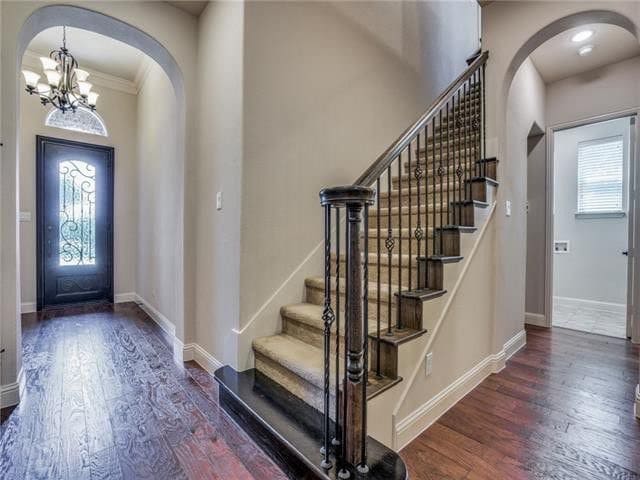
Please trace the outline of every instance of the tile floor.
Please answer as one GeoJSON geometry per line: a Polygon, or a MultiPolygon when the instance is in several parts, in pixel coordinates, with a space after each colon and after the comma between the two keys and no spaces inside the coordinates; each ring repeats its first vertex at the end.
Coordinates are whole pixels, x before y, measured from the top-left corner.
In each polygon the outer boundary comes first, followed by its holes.
{"type": "Polygon", "coordinates": [[[571,329],[591,333],[621,338],[626,338],[626,313],[624,309],[611,308],[604,309],[597,305],[593,306],[583,302],[574,302],[557,299],[554,299],[553,316],[553,326],[571,329]]]}

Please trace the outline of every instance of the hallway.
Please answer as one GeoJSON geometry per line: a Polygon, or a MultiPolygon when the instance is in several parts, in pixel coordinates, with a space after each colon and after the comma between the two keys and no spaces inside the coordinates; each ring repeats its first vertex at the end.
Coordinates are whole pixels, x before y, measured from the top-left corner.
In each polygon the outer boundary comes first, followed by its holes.
{"type": "Polygon", "coordinates": [[[218,406],[217,386],[212,377],[193,362],[186,363],[184,369],[175,365],[170,349],[162,338],[162,333],[140,308],[131,303],[112,306],[77,307],[48,313],[40,320],[36,314],[23,315],[23,343],[26,392],[21,404],[11,412],[3,411],[0,444],[0,478],[5,480],[40,479],[180,479],[186,478],[229,479],[284,479],[283,474],[218,406]]]}
{"type": "Polygon", "coordinates": [[[640,348],[624,340],[558,328],[550,330],[527,326],[527,346],[510,360],[503,371],[488,378],[401,452],[413,480],[438,478],[455,479],[513,480],[520,479],[640,479],[640,421],[633,416],[634,391],[638,376],[640,348]]]}

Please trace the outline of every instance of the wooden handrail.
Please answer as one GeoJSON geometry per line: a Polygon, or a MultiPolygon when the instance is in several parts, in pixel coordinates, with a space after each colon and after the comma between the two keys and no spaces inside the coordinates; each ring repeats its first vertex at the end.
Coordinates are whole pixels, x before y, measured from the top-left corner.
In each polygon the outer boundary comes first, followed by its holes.
{"type": "Polygon", "coordinates": [[[489,55],[488,51],[485,51],[473,61],[461,75],[453,81],[443,93],[438,96],[425,113],[418,120],[402,133],[398,139],[390,145],[388,149],[383,153],[377,159],[356,181],[354,185],[369,187],[378,179],[397,157],[414,139],[421,130],[428,124],[453,96],[456,91],[470,78],[481,65],[485,63],[489,55]]]}

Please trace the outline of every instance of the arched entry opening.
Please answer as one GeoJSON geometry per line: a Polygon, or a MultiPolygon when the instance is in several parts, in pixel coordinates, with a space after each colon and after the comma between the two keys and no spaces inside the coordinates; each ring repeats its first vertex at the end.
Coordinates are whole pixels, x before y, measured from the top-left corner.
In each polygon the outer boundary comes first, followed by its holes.
{"type": "MultiPolygon", "coordinates": [[[[112,38],[136,48],[152,59],[166,75],[175,99],[176,110],[171,126],[175,131],[175,152],[171,154],[173,159],[172,178],[178,191],[175,215],[172,220],[176,238],[166,251],[166,262],[171,264],[174,275],[171,279],[171,300],[175,307],[171,320],[175,331],[169,332],[179,339],[184,339],[184,262],[183,245],[185,136],[186,132],[185,90],[183,73],[178,63],[166,47],[144,31],[123,21],[103,13],[79,7],[62,5],[50,5],[31,11],[18,31],[14,52],[5,74],[14,83],[5,89],[6,101],[13,104],[7,109],[13,113],[3,116],[4,149],[3,154],[3,186],[5,186],[3,200],[3,225],[2,314],[3,321],[2,330],[4,352],[2,366],[2,384],[11,386],[12,392],[8,397],[3,393],[3,403],[16,403],[20,389],[21,352],[20,299],[20,236],[7,234],[17,228],[18,165],[20,150],[20,103],[30,100],[23,97],[20,87],[19,70],[26,48],[36,35],[46,29],[62,25],[90,31],[112,38]]],[[[178,342],[176,353],[181,359],[182,343],[178,342]]]]}

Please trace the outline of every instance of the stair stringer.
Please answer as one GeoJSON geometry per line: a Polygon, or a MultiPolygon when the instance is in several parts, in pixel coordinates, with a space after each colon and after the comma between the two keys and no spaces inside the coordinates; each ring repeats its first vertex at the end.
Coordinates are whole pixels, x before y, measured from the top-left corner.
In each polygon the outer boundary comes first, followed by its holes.
{"type": "Polygon", "coordinates": [[[425,356],[438,347],[442,348],[441,331],[447,326],[474,321],[475,311],[468,312],[461,322],[454,322],[456,316],[461,317],[455,309],[462,296],[468,298],[480,291],[487,290],[487,299],[476,307],[488,310],[489,323],[484,330],[490,343],[493,334],[492,325],[493,300],[492,291],[494,282],[492,278],[483,278],[484,286],[481,290],[476,284],[469,285],[469,271],[480,269],[484,272],[492,272],[494,236],[493,220],[496,205],[493,200],[495,192],[491,191],[491,205],[486,209],[475,209],[476,224],[479,228],[476,232],[465,234],[461,237],[461,248],[460,255],[464,257],[461,262],[445,265],[444,279],[447,292],[444,296],[424,303],[423,308],[424,327],[429,333],[412,341],[400,345],[398,351],[398,373],[404,380],[400,384],[376,397],[368,402],[368,431],[370,435],[390,448],[398,451],[407,443],[404,436],[398,434],[399,428],[407,422],[411,423],[411,415],[420,407],[425,405],[436,395],[424,396],[435,377],[452,377],[447,385],[451,384],[458,375],[448,373],[456,363],[456,355],[452,355],[447,358],[448,363],[443,365],[444,358],[434,354],[433,371],[428,378],[425,373],[425,356]]]}

